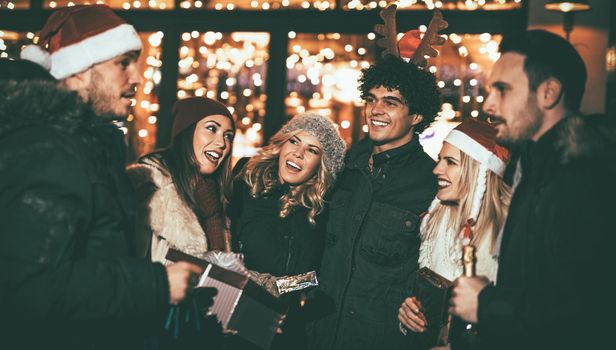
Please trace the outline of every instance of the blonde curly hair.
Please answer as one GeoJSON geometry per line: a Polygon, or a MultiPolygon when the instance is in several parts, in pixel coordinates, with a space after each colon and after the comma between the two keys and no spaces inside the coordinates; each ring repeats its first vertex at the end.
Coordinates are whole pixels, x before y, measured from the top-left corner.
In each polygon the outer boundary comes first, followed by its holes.
{"type": "MultiPolygon", "coordinates": [[[[281,147],[290,139],[304,130],[299,129],[289,132],[279,132],[270,139],[270,143],[262,148],[260,152],[249,160],[240,175],[249,186],[251,196],[255,198],[263,196],[279,185],[278,165],[281,147]]],[[[325,156],[322,155],[317,173],[301,185],[293,186],[280,199],[280,211],[279,216],[283,218],[287,217],[295,207],[303,207],[308,209],[307,218],[311,225],[316,225],[315,217],[322,212],[324,205],[324,198],[334,181],[335,175],[328,171],[324,162],[325,156]]]]}

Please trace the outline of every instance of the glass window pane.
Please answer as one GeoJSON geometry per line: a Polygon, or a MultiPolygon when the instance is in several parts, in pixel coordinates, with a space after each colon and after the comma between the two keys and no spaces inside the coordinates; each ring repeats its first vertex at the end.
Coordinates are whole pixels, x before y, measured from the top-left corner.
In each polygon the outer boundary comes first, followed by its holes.
{"type": "Polygon", "coordinates": [[[133,160],[140,156],[150,152],[154,150],[156,143],[156,138],[159,107],[159,87],[161,79],[161,71],[163,63],[161,59],[163,34],[162,32],[140,32],[139,35],[142,41],[143,49],[139,58],[139,66],[141,69],[142,82],[138,87],[133,103],[132,112],[124,123],[119,123],[126,135],[129,148],[129,160],[133,160]]]}
{"type": "Polygon", "coordinates": [[[340,125],[340,133],[348,144],[363,137],[362,128],[364,124],[361,109],[362,103],[359,94],[357,81],[360,75],[361,68],[369,66],[374,59],[374,34],[356,34],[352,35],[335,33],[305,34],[296,34],[291,31],[287,61],[287,97],[285,101],[287,118],[306,111],[313,111],[329,117],[332,121],[340,125]]]}
{"type": "Polygon", "coordinates": [[[132,9],[145,9],[168,10],[173,9],[175,4],[174,0],[101,0],[44,0],[44,8],[55,8],[86,4],[105,4],[114,9],[123,9],[127,10],[132,9]]]}
{"type": "Polygon", "coordinates": [[[178,87],[178,99],[194,96],[204,96],[221,101],[228,106],[235,118],[237,127],[233,153],[234,159],[254,155],[262,142],[262,129],[267,97],[265,90],[269,43],[270,33],[245,32],[221,33],[217,32],[202,33],[194,31],[182,33],[182,44],[180,48],[178,87]]]}

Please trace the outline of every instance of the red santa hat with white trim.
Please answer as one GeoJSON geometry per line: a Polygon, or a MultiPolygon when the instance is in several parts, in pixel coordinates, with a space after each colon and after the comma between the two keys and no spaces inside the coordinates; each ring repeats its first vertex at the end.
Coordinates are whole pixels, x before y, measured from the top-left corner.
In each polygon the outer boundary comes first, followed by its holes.
{"type": "Polygon", "coordinates": [[[473,118],[467,118],[460,124],[450,132],[444,141],[456,147],[488,169],[502,178],[509,158],[509,151],[496,143],[496,138],[497,130],[489,124],[473,118]]]}
{"type": "Polygon", "coordinates": [[[92,66],[131,51],[141,50],[141,41],[134,27],[128,24],[105,5],[81,5],[59,9],[52,14],[40,32],[38,45],[28,45],[21,51],[21,58],[35,62],[47,69],[57,79],[63,79],[86,70],[92,66]]]}
{"type": "MultiPolygon", "coordinates": [[[[488,170],[502,178],[509,159],[509,153],[507,149],[497,144],[496,139],[497,130],[489,124],[478,120],[474,118],[467,118],[460,124],[450,132],[444,141],[456,147],[473,159],[480,163],[480,167],[476,181],[475,192],[472,196],[472,202],[471,211],[463,232],[463,244],[469,244],[472,239],[472,231],[471,227],[476,223],[486,189],[487,177],[488,170]]],[[[438,199],[435,199],[430,209],[431,212],[438,203],[438,199]]]]}

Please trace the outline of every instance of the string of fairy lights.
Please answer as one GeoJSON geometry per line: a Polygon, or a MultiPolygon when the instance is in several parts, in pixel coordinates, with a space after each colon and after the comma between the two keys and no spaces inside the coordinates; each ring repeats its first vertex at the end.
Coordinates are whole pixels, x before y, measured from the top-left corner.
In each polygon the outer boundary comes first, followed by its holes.
{"type": "MultiPolygon", "coordinates": [[[[508,10],[521,7],[522,0],[402,0],[395,1],[377,0],[348,0],[341,2],[341,9],[346,10],[371,10],[385,7],[391,3],[396,3],[400,9],[420,10],[437,8],[447,10],[465,10],[469,11],[481,9],[488,10],[508,10]]],[[[230,1],[184,0],[179,3],[179,7],[186,9],[211,9],[223,11],[244,10],[259,10],[310,9],[324,11],[336,9],[336,0],[234,0],[230,1]]],[[[132,1],[116,0],[81,1],[77,0],[70,1],[66,0],[44,0],[44,7],[53,8],[82,4],[103,3],[115,8],[127,10],[138,9],[172,10],[175,6],[175,0],[136,0],[132,1]]],[[[0,9],[25,9],[29,7],[29,0],[0,0],[0,9]]]]}

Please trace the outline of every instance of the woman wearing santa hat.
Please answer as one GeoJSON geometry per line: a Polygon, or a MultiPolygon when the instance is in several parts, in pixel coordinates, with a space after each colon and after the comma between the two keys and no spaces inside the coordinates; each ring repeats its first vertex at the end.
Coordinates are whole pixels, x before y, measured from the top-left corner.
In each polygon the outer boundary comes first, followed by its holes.
{"type": "Polygon", "coordinates": [[[142,157],[136,164],[129,166],[127,170],[136,189],[138,202],[136,247],[140,256],[149,257],[154,261],[167,262],[165,257],[170,247],[187,254],[198,257],[211,250],[230,251],[230,240],[225,218],[225,209],[231,182],[231,171],[230,158],[235,130],[234,118],[223,103],[204,97],[194,97],[177,101],[173,108],[172,142],[169,148],[142,157]]]}
{"type": "MultiPolygon", "coordinates": [[[[445,138],[438,162],[433,172],[438,178],[438,192],[427,213],[422,220],[420,233],[422,241],[420,248],[419,266],[428,268],[451,282],[462,274],[462,245],[470,243],[477,247],[477,275],[487,276],[493,282],[496,278],[497,266],[498,236],[505,221],[510,199],[510,189],[503,181],[502,177],[509,158],[508,150],[496,144],[496,131],[491,125],[468,117],[445,138]]],[[[400,307],[398,318],[405,328],[418,333],[426,332],[427,320],[421,310],[423,304],[414,296],[406,299],[400,307]]]]}

